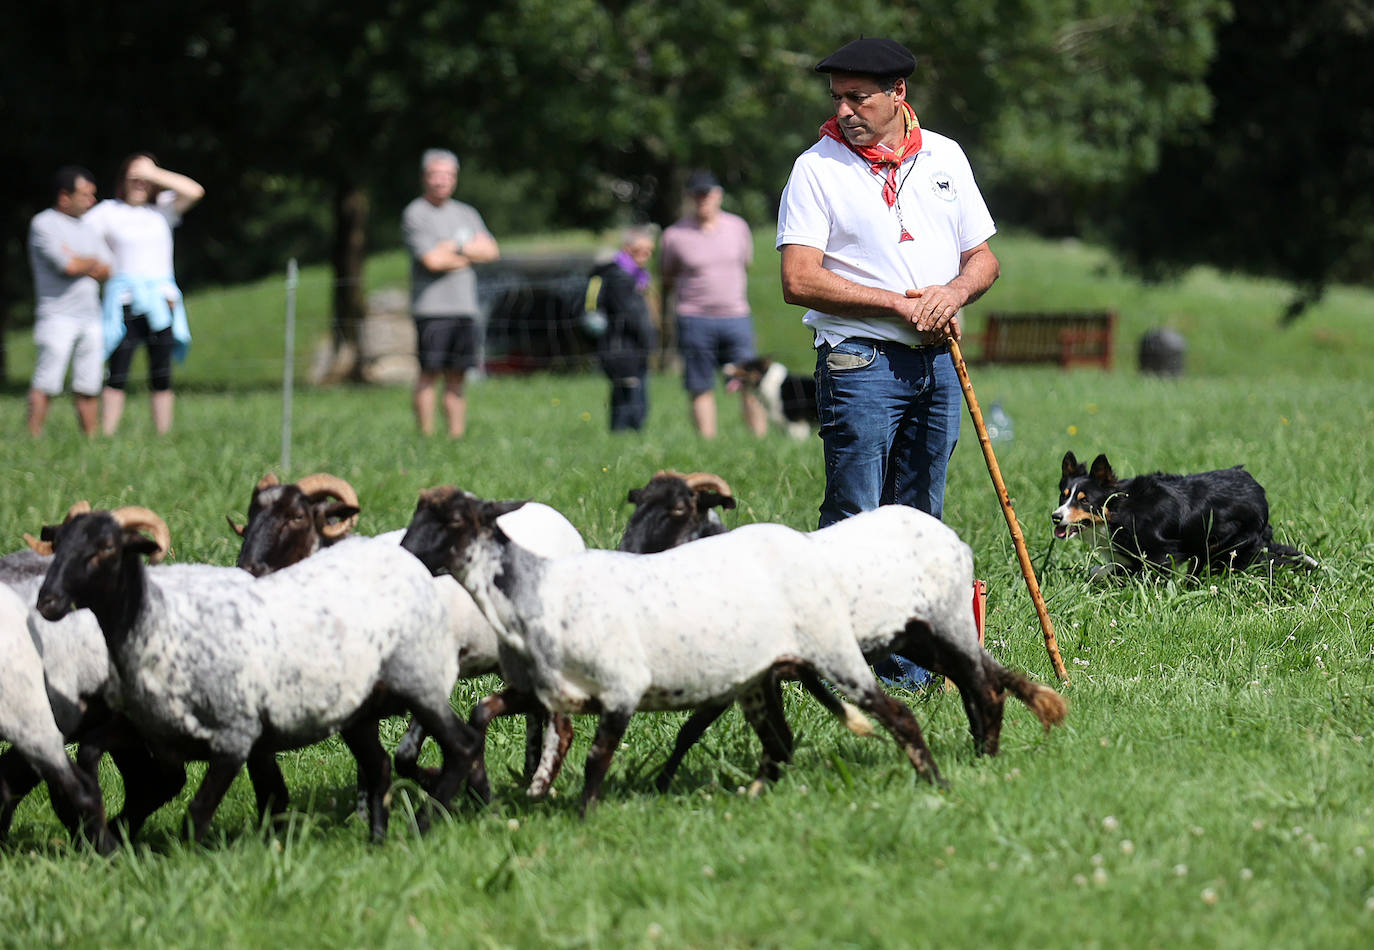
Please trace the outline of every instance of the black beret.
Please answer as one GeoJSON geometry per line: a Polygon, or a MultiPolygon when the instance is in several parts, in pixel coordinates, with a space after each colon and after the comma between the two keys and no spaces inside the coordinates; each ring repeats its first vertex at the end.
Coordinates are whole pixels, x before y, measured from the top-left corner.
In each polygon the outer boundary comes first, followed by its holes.
{"type": "Polygon", "coordinates": [[[854,73],[884,77],[891,76],[908,77],[916,68],[916,58],[907,48],[893,40],[881,38],[862,38],[849,43],[825,58],[815,67],[815,71],[824,73],[837,72],[854,73]]]}

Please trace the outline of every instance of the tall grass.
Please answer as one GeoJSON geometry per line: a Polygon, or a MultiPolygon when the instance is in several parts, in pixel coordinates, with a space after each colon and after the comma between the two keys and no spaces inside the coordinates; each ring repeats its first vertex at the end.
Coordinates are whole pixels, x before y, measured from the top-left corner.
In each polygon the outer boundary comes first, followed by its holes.
{"type": "MultiPolygon", "coordinates": [[[[756,740],[733,711],[690,754],[669,795],[653,793],[651,779],[682,716],[637,716],[613,765],[600,807],[585,824],[575,818],[587,721],[551,803],[529,804],[516,789],[522,730],[502,720],[488,746],[498,801],[486,811],[465,806],[421,838],[406,820],[414,789],[397,785],[391,841],[373,848],[352,812],[353,764],[338,741],[281,756],[295,806],[283,825],[259,829],[247,781],[235,782],[204,848],[184,844],[179,830],[188,794],[155,816],[142,843],[107,862],[70,847],[41,791],[20,807],[10,848],[0,855],[0,940],[7,945],[456,945],[490,947],[785,947],[838,946],[1361,947],[1374,927],[1374,651],[1374,539],[1370,295],[1342,288],[1290,330],[1274,327],[1281,296],[1264,284],[1197,272],[1179,285],[1148,287],[1126,280],[1097,249],[999,237],[1005,277],[981,308],[1117,307],[1123,313],[1117,372],[972,367],[980,402],[1000,402],[1015,419],[1015,440],[997,446],[1072,677],[1068,724],[1045,737],[1025,709],[1010,709],[1000,758],[975,758],[956,695],[907,692],[950,788],[920,787],[891,741],[851,737],[802,697],[788,693],[797,759],[777,786],[756,800],[739,795],[757,760],[756,740]],[[1081,546],[1049,543],[1047,518],[1065,449],[1085,458],[1106,451],[1119,472],[1198,470],[1244,463],[1267,489],[1277,535],[1321,559],[1319,572],[1175,577],[1090,585],[1081,546]],[[1138,331],[1168,322],[1189,338],[1189,375],[1173,382],[1138,376],[1130,367],[1138,331]]],[[[637,437],[606,432],[606,384],[596,377],[493,378],[471,387],[471,435],[458,444],[415,436],[404,389],[342,388],[297,393],[293,472],[333,470],[359,487],[367,533],[404,525],[420,488],[453,481],[487,496],[540,498],[565,511],[593,545],[613,546],[629,512],[623,494],[661,467],[715,470],[729,479],[742,503],[731,523],[768,520],[813,527],[823,479],[817,441],[750,440],[723,391],[722,439],[707,443],[693,436],[677,378],[653,379],[649,430],[637,437]]],[[[42,441],[24,435],[18,398],[0,422],[0,534],[10,545],[84,496],[100,507],[135,501],[165,514],[179,560],[232,563],[236,541],[222,519],[243,516],[251,484],[278,463],[280,281],[192,298],[196,341],[171,438],[155,440],[136,390],[118,439],[83,442],[59,402],[42,441]]],[[[977,573],[990,582],[989,645],[1005,663],[1053,679],[977,445],[968,428],[952,463],[946,518],[974,548],[977,573]]],[[[796,312],[776,303],[776,257],[762,240],[752,288],[762,345],[802,368],[808,355],[796,312]]],[[[324,276],[307,271],[300,315],[307,335],[325,330],[324,276]]],[[[495,683],[462,684],[454,702],[464,712],[495,683]]],[[[116,774],[102,770],[110,808],[122,797],[116,774]]],[[[381,258],[370,273],[401,276],[397,258],[381,258]]],[[[23,339],[12,340],[18,372],[26,372],[23,339]]]]}

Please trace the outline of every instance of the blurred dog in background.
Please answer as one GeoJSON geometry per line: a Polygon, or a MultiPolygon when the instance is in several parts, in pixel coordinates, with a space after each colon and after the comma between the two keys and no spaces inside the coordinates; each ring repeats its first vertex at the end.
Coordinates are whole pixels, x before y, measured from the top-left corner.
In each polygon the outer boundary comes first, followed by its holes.
{"type": "Polygon", "coordinates": [[[799,440],[806,438],[819,427],[816,403],[816,385],[814,377],[789,373],[783,364],[766,357],[757,357],[742,363],[728,365],[724,370],[732,390],[744,387],[754,392],[766,411],[770,422],[782,428],[792,437],[799,440]]]}

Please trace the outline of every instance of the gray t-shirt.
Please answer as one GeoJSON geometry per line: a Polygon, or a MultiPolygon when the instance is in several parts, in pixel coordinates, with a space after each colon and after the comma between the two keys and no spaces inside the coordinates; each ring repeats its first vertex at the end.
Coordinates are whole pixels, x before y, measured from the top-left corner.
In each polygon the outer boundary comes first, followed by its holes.
{"type": "Polygon", "coordinates": [[[480,215],[472,206],[449,199],[438,207],[420,196],[408,204],[403,213],[402,220],[404,241],[411,256],[411,301],[413,316],[479,316],[476,286],[476,277],[471,267],[440,273],[431,272],[420,263],[419,258],[444,240],[455,240],[460,247],[477,234],[488,232],[480,215]]]}
{"type": "Polygon", "coordinates": [[[78,317],[100,320],[101,311],[99,282],[87,275],[72,277],[65,273],[67,262],[74,257],[105,257],[99,235],[81,219],[67,215],[54,208],[49,208],[35,215],[31,222],[28,240],[28,248],[37,301],[36,314],[38,318],[55,315],[78,317]]]}

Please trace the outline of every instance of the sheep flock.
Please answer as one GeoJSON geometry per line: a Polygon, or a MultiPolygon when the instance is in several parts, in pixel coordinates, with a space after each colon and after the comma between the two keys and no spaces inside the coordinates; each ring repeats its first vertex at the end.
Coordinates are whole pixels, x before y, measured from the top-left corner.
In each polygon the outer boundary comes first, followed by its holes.
{"type": "Polygon", "coordinates": [[[418,821],[461,800],[491,800],[484,745],[493,718],[526,716],[524,786],[533,799],[548,795],[572,743],[574,714],[598,716],[584,775],[581,811],[592,809],[630,718],[638,712],[690,711],[656,781],[665,790],[690,746],[736,702],[762,747],[753,794],[778,778],[793,752],[793,736],[783,712],[782,683],[794,679],[845,727],[864,736],[882,726],[922,781],[944,783],[912,709],[882,688],[868,663],[894,652],[942,675],[959,692],[977,752],[997,754],[1007,694],[1024,702],[1046,729],[1064,719],[1066,704],[1056,691],[1002,665],[983,648],[973,617],[973,554],[949,527],[913,508],[886,506],[813,533],[767,523],[727,529],[718,512],[736,507],[729,485],[716,474],[660,472],[626,497],[635,507],[617,551],[587,550],[578,532],[558,511],[537,502],[486,500],[449,485],[422,491],[408,526],[373,538],[354,534],[360,503],[349,483],[323,473],[285,484],[268,474],[251,490],[247,523],[228,522],[242,540],[237,567],[157,563],[171,551],[171,530],[155,512],[138,507],[99,512],[83,501],[0,564],[0,723],[0,841],[8,835],[18,803],[45,781],[54,810],[77,842],[106,854],[136,836],[148,818],[183,789],[189,760],[208,763],[187,811],[187,832],[200,841],[231,782],[246,765],[263,820],[287,810],[290,796],[275,756],[339,734],[357,762],[359,810],[376,842],[387,835],[393,773],[415,781],[429,800],[418,821]],[[497,672],[505,685],[461,719],[450,703],[456,681],[497,672]],[[106,817],[96,767],[108,751],[124,782],[124,808],[106,817]],[[381,745],[379,723],[394,714],[411,716],[410,727],[395,750],[381,745]],[[421,768],[420,749],[427,740],[439,746],[443,765],[421,768]]]}

